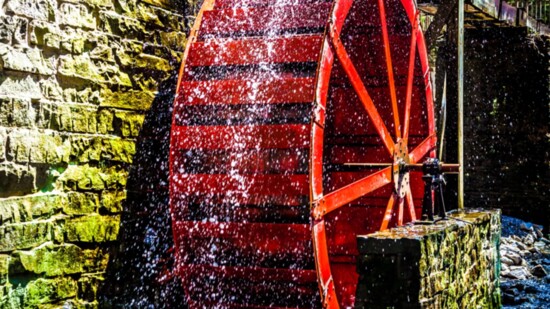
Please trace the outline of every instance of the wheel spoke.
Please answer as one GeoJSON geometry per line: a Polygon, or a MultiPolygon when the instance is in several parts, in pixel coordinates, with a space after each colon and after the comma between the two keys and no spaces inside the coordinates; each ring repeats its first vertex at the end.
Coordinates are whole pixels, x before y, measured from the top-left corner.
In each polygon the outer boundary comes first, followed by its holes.
{"type": "Polygon", "coordinates": [[[398,204],[398,220],[397,224],[400,226],[403,225],[403,221],[404,203],[404,199],[402,198],[400,198],[398,204]]]}
{"type": "Polygon", "coordinates": [[[319,218],[369,193],[374,191],[391,182],[392,173],[390,166],[377,172],[334,191],[324,196],[313,210],[314,217],[319,218]]]}
{"type": "Polygon", "coordinates": [[[365,108],[377,131],[390,155],[393,155],[394,147],[394,142],[390,134],[374,104],[356,69],[342,43],[337,33],[331,31],[332,40],[337,56],[353,87],[359,97],[361,102],[365,108]]]}
{"type": "Polygon", "coordinates": [[[395,129],[397,138],[401,138],[401,131],[397,101],[392,61],[388,32],[387,28],[385,8],[383,0],[378,0],[382,31],[386,62],[391,101],[394,120],[395,129]]]}
{"type": "Polygon", "coordinates": [[[395,194],[392,193],[388,202],[386,209],[380,229],[380,231],[386,230],[391,219],[392,215],[393,208],[395,201],[395,194]]]}
{"type": "Polygon", "coordinates": [[[420,159],[422,159],[425,155],[436,147],[436,135],[434,134],[428,137],[417,146],[414,150],[409,153],[409,157],[410,163],[415,164],[413,163],[418,163],[420,159]]]}
{"type": "Polygon", "coordinates": [[[410,185],[407,186],[406,199],[408,208],[411,221],[416,221],[416,213],[414,207],[414,203],[412,194],[411,190],[410,185]]]}
{"type": "Polygon", "coordinates": [[[411,40],[409,58],[409,64],[407,82],[406,96],[404,117],[403,138],[407,140],[409,133],[410,116],[410,112],[412,97],[412,88],[414,77],[414,72],[416,52],[416,45],[418,26],[418,18],[416,14],[415,15],[414,22],[411,36],[411,40]]]}

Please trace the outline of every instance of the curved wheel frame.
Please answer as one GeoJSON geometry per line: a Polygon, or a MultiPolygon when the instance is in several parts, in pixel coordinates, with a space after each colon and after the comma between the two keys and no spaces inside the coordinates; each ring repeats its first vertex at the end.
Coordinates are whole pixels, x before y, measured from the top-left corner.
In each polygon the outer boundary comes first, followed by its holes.
{"type": "Polygon", "coordinates": [[[312,124],[312,133],[310,170],[311,202],[313,222],[312,232],[314,245],[314,254],[323,306],[329,308],[339,308],[339,303],[336,295],[335,284],[332,276],[329,258],[326,227],[324,217],[328,214],[357,199],[395,181],[396,188],[389,198],[380,231],[386,229],[390,221],[395,204],[398,204],[398,224],[403,225],[404,203],[408,206],[409,217],[414,221],[416,217],[410,183],[399,183],[399,179],[408,179],[408,171],[403,172],[401,177],[395,177],[400,163],[417,163],[428,154],[433,157],[436,144],[432,94],[426,48],[419,24],[417,9],[412,1],[400,0],[412,26],[403,127],[400,123],[388,32],[387,27],[384,0],[378,0],[387,69],[396,139],[394,140],[378,111],[341,40],[340,35],[346,19],[353,3],[353,0],[336,0],[329,21],[318,69],[315,94],[314,120],[312,124]],[[375,128],[387,151],[389,157],[393,159],[393,164],[357,181],[329,193],[323,192],[323,142],[329,83],[335,57],[338,59],[375,128]],[[417,52],[420,58],[425,84],[429,136],[411,151],[408,150],[409,125],[415,62],[417,52]]]}

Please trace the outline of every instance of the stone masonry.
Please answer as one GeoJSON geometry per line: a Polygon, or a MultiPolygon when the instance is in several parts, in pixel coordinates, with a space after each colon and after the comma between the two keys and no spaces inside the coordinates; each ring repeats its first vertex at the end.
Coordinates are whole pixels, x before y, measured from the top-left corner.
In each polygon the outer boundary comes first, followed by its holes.
{"type": "Polygon", "coordinates": [[[470,210],[463,212],[452,212],[449,219],[432,225],[409,225],[358,237],[358,247],[360,254],[357,270],[360,276],[356,296],[356,308],[500,308],[500,285],[499,281],[500,265],[499,247],[500,239],[500,210],[483,211],[470,210]]]}
{"type": "Polygon", "coordinates": [[[184,18],[185,12],[195,2],[181,3],[170,0],[0,0],[0,308],[54,308],[63,307],[98,308],[97,292],[109,262],[111,249],[118,244],[121,215],[126,197],[126,182],[136,149],[136,142],[146,114],[157,94],[159,83],[176,73],[184,47],[189,21],[184,18]]]}

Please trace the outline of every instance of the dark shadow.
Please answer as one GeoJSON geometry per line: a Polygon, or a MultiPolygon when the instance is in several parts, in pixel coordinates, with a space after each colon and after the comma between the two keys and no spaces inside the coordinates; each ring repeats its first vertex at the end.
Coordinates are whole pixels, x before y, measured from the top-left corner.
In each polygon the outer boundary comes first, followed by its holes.
{"type": "Polygon", "coordinates": [[[158,94],[146,116],[140,135],[136,144],[136,150],[127,182],[127,198],[124,204],[119,233],[119,245],[111,254],[104,281],[98,292],[99,304],[101,308],[185,308],[183,291],[179,279],[173,278],[162,283],[163,271],[173,269],[173,256],[170,249],[173,245],[169,207],[169,191],[168,187],[169,167],[169,150],[172,107],[177,79],[177,72],[172,72],[169,78],[159,85],[158,94]]]}

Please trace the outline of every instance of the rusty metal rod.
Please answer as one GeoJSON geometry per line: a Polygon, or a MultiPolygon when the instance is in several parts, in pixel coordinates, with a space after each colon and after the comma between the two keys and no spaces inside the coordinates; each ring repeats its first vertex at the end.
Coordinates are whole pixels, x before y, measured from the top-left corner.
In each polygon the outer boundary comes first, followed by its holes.
{"type": "MultiPolygon", "coordinates": [[[[453,174],[457,174],[460,169],[460,165],[456,163],[440,163],[440,168],[443,173],[453,174]]],[[[394,163],[344,163],[343,165],[347,166],[362,167],[370,167],[377,168],[392,166],[394,163]]],[[[403,166],[409,170],[416,171],[422,171],[423,164],[419,163],[414,164],[403,164],[403,166]]]]}

